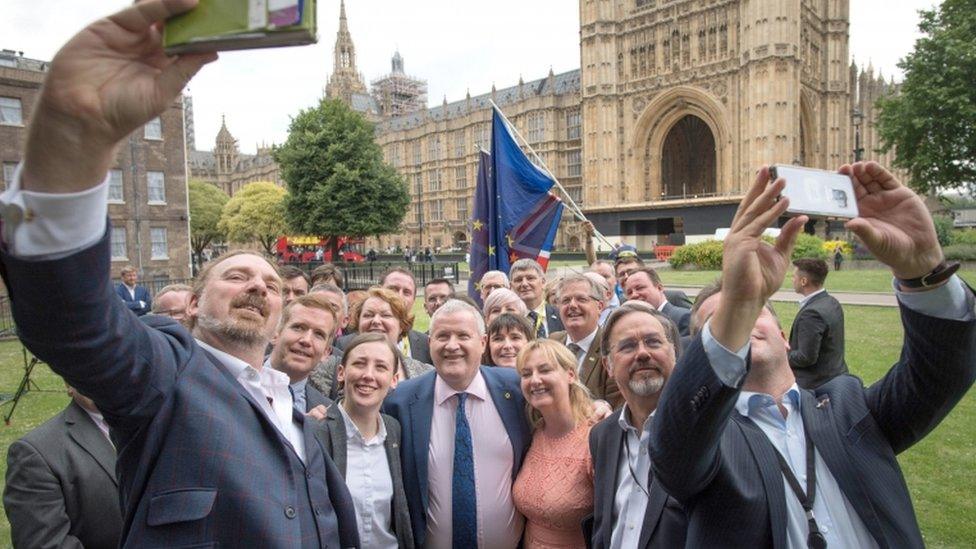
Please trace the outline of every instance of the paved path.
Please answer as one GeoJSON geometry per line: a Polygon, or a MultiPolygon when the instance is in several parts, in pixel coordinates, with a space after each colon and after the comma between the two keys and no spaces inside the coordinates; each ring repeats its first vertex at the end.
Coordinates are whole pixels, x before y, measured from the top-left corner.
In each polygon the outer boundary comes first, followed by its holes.
{"type": "MultiPolygon", "coordinates": [[[[894,294],[834,292],[829,293],[836,298],[842,305],[859,305],[893,307],[897,307],[897,300],[894,294]]],[[[791,291],[777,291],[770,300],[777,302],[793,302],[795,303],[799,301],[799,295],[791,291]]],[[[684,291],[691,297],[696,295],[702,287],[691,287],[668,285],[667,289],[680,289],[684,291]]]]}

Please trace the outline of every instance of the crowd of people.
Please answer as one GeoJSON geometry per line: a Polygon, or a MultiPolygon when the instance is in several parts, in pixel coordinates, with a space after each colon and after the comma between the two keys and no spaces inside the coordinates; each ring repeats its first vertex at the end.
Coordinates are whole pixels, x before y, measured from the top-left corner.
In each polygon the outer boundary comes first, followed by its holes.
{"type": "Polygon", "coordinates": [[[768,300],[787,275],[793,244],[808,218],[792,217],[772,244],[762,240],[763,230],[784,216],[789,200],[779,198],[785,182],[761,168],[738,208],[725,244],[722,278],[694,298],[665,288],[658,273],[629,247],[576,273],[552,278],[533,259],[518,259],[508,272],[489,271],[478,282],[480,301],[458,293],[447,279],[430,280],[421,291],[409,269],[392,268],[370,289],[345,292],[341,269],[327,264],[311,272],[283,269],[255,252],[227,252],[205,265],[191,286],[168,288],[151,301],[128,273],[117,288],[111,283],[106,174],[120,141],[169,105],[190,78],[216,55],[162,56],[158,22],[194,4],[188,0],[146,0],[89,26],[55,56],[30,122],[24,162],[0,199],[3,222],[0,262],[22,342],[68,383],[73,402],[58,416],[10,446],[4,502],[15,546],[242,546],[265,547],[922,547],[922,538],[896,455],[920,440],[947,415],[976,379],[974,293],[946,262],[923,201],[875,162],[840,167],[853,180],[861,215],[846,225],[892,271],[906,334],[900,359],[885,376],[867,388],[847,371],[839,306],[822,289],[827,265],[799,260],[794,265],[794,287],[805,300],[788,339],[768,300]],[[420,295],[429,321],[427,333],[414,329],[413,305],[420,295]]]}

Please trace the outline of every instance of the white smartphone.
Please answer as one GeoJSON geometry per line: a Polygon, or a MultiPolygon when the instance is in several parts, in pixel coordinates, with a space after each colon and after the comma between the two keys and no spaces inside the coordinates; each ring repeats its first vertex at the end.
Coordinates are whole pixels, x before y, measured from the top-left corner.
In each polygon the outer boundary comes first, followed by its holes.
{"type": "Polygon", "coordinates": [[[847,175],[829,171],[789,165],[775,165],[770,168],[771,181],[781,177],[787,181],[782,194],[791,200],[787,212],[791,213],[850,219],[857,217],[859,212],[852,182],[847,175]]]}

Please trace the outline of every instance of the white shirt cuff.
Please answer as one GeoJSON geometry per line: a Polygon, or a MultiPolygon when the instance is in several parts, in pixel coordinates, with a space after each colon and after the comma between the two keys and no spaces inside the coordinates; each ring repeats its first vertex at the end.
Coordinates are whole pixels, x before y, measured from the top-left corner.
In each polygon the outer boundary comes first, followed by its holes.
{"type": "Polygon", "coordinates": [[[43,193],[21,189],[22,162],[15,170],[12,183],[0,196],[0,215],[3,221],[2,238],[12,256],[27,259],[58,259],[92,246],[104,236],[107,222],[109,175],[99,185],[81,192],[69,193],[43,193]]]}
{"type": "Polygon", "coordinates": [[[900,290],[896,279],[892,279],[898,300],[906,307],[924,315],[949,320],[970,321],[976,318],[974,307],[976,300],[972,292],[967,289],[962,281],[957,275],[953,275],[944,285],[926,291],[916,292],[904,292],[900,290]]]}
{"type": "Polygon", "coordinates": [[[714,338],[710,331],[710,318],[702,328],[702,344],[713,370],[722,383],[729,387],[736,388],[740,386],[746,374],[746,361],[750,348],[749,341],[739,351],[733,351],[725,347],[714,338]]]}

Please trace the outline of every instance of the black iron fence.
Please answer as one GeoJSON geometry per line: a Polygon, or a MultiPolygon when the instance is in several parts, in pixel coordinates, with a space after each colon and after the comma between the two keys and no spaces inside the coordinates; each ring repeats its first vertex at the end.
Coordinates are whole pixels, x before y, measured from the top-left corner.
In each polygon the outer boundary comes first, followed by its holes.
{"type": "Polygon", "coordinates": [[[16,337],[16,327],[13,318],[9,295],[4,295],[0,297],[0,338],[5,338],[16,337]]]}
{"type": "MultiPolygon", "coordinates": [[[[372,262],[350,262],[334,264],[343,271],[346,291],[366,289],[380,282],[380,277],[388,270],[393,267],[405,267],[412,272],[417,281],[418,289],[423,287],[430,280],[437,278],[444,278],[450,280],[457,286],[459,279],[459,263],[451,261],[417,262],[410,263],[389,261],[376,261],[372,262]]],[[[296,267],[312,275],[312,271],[323,263],[315,261],[306,263],[286,263],[285,265],[296,267]]]]}

